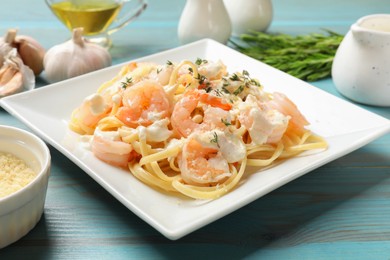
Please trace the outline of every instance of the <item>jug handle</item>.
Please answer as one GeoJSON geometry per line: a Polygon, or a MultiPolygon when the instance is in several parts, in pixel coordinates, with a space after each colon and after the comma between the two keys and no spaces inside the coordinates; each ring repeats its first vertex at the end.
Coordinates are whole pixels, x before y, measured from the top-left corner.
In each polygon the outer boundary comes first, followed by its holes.
{"type": "Polygon", "coordinates": [[[123,0],[123,5],[120,12],[126,8],[126,10],[130,12],[127,12],[125,10],[123,16],[117,18],[109,28],[108,27],[107,34],[110,34],[109,35],[117,31],[125,26],[140,15],[146,8],[148,3],[144,0],[137,0],[136,6],[130,4],[134,3],[134,0],[123,0]],[[135,8],[135,10],[131,11],[131,8],[135,8]]]}

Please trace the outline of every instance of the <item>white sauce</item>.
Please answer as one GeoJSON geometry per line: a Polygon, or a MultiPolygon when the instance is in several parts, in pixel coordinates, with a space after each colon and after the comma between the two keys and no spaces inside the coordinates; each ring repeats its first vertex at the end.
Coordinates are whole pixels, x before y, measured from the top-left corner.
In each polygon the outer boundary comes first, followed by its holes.
{"type": "Polygon", "coordinates": [[[245,145],[240,138],[233,134],[220,131],[216,131],[218,138],[218,143],[220,151],[222,155],[226,160],[228,163],[232,163],[243,160],[245,158],[246,154],[246,149],[245,145]]]}
{"type": "Polygon", "coordinates": [[[118,105],[120,104],[122,99],[121,95],[117,94],[114,94],[112,97],[112,102],[113,100],[114,104],[118,105]]]}
{"type": "Polygon", "coordinates": [[[161,119],[164,113],[164,111],[159,111],[161,112],[155,111],[149,111],[147,115],[148,116],[147,119],[153,122],[157,121],[161,119]]]}
{"type": "Polygon", "coordinates": [[[172,132],[168,128],[168,126],[169,122],[167,118],[164,119],[156,121],[145,129],[146,133],[146,137],[148,141],[157,142],[161,142],[166,140],[171,136],[172,132]]]}
{"type": "Polygon", "coordinates": [[[90,110],[93,115],[99,115],[105,112],[107,107],[107,106],[103,97],[99,94],[96,94],[96,93],[87,97],[85,100],[86,103],[89,104],[90,110]]]}
{"type": "Polygon", "coordinates": [[[94,134],[96,136],[102,137],[103,139],[113,141],[120,141],[120,135],[118,131],[101,131],[100,129],[96,128],[94,134]]]}
{"type": "Polygon", "coordinates": [[[215,62],[210,62],[210,61],[206,63],[203,63],[200,65],[198,70],[200,74],[204,76],[209,79],[211,79],[215,78],[223,71],[225,67],[221,61],[215,62]]]}
{"type": "Polygon", "coordinates": [[[218,149],[225,161],[229,163],[233,163],[241,160],[245,158],[246,154],[246,149],[245,145],[240,138],[233,134],[228,132],[224,132],[220,130],[215,130],[202,133],[194,133],[194,138],[201,143],[204,147],[208,147],[218,149]]]}

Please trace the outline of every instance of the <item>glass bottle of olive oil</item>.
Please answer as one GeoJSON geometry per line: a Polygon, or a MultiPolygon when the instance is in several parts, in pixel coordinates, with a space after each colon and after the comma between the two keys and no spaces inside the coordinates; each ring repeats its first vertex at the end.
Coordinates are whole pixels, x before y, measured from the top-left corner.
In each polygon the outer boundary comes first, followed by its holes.
{"type": "Polygon", "coordinates": [[[61,2],[52,3],[51,7],[56,16],[72,31],[75,28],[80,27],[84,27],[84,35],[95,35],[105,31],[110,25],[114,20],[118,14],[121,8],[122,4],[112,1],[94,1],[93,3],[90,1],[59,1],[61,2]]]}

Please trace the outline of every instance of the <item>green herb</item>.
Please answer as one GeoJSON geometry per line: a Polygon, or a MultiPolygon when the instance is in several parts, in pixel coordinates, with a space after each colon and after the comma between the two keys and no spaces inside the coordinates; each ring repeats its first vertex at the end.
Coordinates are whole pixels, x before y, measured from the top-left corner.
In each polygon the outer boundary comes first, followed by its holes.
{"type": "Polygon", "coordinates": [[[120,86],[124,89],[126,89],[132,82],[132,77],[126,77],[125,82],[121,82],[122,86],[120,86]]]}
{"type": "Polygon", "coordinates": [[[169,66],[173,65],[173,63],[169,60],[167,60],[166,64],[169,66]]]}
{"type": "Polygon", "coordinates": [[[332,64],[336,51],[344,36],[329,30],[325,30],[327,34],[314,33],[306,35],[293,36],[285,34],[271,34],[260,32],[252,32],[241,35],[242,44],[237,43],[232,41],[232,44],[241,52],[303,80],[314,81],[330,76],[332,64]]]}
{"type": "MultiPolygon", "coordinates": [[[[243,70],[241,74],[234,73],[227,79],[230,79],[232,81],[240,81],[244,83],[245,87],[249,87],[249,85],[254,85],[260,87],[261,85],[257,79],[252,79],[250,76],[248,71],[244,70],[243,70]]],[[[224,80],[223,84],[225,87],[225,83],[227,87],[229,84],[226,77],[222,79],[224,80]]]]}
{"type": "Polygon", "coordinates": [[[245,70],[243,70],[242,75],[242,80],[247,88],[251,84],[259,87],[261,86],[259,82],[257,81],[259,80],[253,79],[251,78],[249,72],[245,70]]]}
{"type": "Polygon", "coordinates": [[[227,119],[223,119],[222,117],[221,122],[225,124],[225,126],[229,126],[232,125],[227,119]]]}
{"type": "Polygon", "coordinates": [[[203,63],[208,63],[208,61],[204,59],[198,58],[197,58],[195,62],[195,64],[199,66],[200,65],[203,63]]]}
{"type": "Polygon", "coordinates": [[[220,89],[214,89],[214,92],[216,96],[221,97],[222,95],[222,93],[220,89]]]}
{"type": "Polygon", "coordinates": [[[244,88],[244,85],[240,85],[233,93],[234,95],[238,95],[243,92],[244,88]]]}
{"type": "Polygon", "coordinates": [[[214,136],[210,141],[210,143],[216,143],[219,148],[218,140],[218,136],[216,132],[213,132],[213,136],[214,136]]]}
{"type": "Polygon", "coordinates": [[[242,75],[249,77],[250,76],[248,71],[247,70],[243,70],[242,75]]]}
{"type": "Polygon", "coordinates": [[[204,76],[199,74],[197,75],[199,76],[194,78],[197,79],[200,85],[201,85],[208,79],[204,76]]]}
{"type": "Polygon", "coordinates": [[[240,77],[235,73],[233,73],[230,77],[229,79],[233,81],[240,81],[240,77]]]}
{"type": "Polygon", "coordinates": [[[206,92],[209,93],[210,93],[212,89],[211,86],[207,86],[205,89],[206,92]]]}
{"type": "Polygon", "coordinates": [[[226,88],[229,86],[224,84],[221,89],[222,89],[223,92],[227,94],[230,94],[229,90],[226,88]]]}

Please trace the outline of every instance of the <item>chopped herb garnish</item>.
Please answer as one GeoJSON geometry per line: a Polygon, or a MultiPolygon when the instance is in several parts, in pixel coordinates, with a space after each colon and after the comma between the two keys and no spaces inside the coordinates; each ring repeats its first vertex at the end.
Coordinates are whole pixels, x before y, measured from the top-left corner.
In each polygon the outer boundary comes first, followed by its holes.
{"type": "Polygon", "coordinates": [[[173,65],[173,63],[169,60],[167,60],[166,64],[169,66],[173,65]]]}
{"type": "Polygon", "coordinates": [[[210,143],[216,143],[219,148],[218,140],[218,136],[216,132],[213,132],[213,137],[210,141],[210,143]]]}
{"type": "Polygon", "coordinates": [[[222,93],[220,89],[214,89],[214,91],[215,95],[220,97],[221,95],[222,97],[222,93]]]}
{"type": "Polygon", "coordinates": [[[205,76],[201,75],[199,80],[199,84],[203,84],[205,82],[206,78],[205,76]]]}
{"type": "Polygon", "coordinates": [[[243,79],[246,86],[250,85],[261,86],[258,80],[256,79],[252,79],[250,76],[248,71],[244,70],[243,70],[242,74],[244,79],[243,79]]]}
{"type": "Polygon", "coordinates": [[[193,73],[193,69],[190,67],[187,69],[192,73],[193,73]]]}
{"type": "Polygon", "coordinates": [[[223,86],[221,88],[224,93],[229,94],[230,94],[230,91],[226,88],[230,85],[226,84],[223,84],[223,86]]]}
{"type": "Polygon", "coordinates": [[[162,68],[158,68],[157,70],[157,74],[159,74],[162,70],[162,68]]]}
{"type": "Polygon", "coordinates": [[[195,64],[199,66],[200,65],[203,63],[208,63],[208,61],[204,59],[198,58],[197,58],[195,62],[195,64]]]}
{"type": "Polygon", "coordinates": [[[240,81],[240,77],[235,73],[234,72],[232,76],[230,76],[230,80],[235,81],[240,81]]]}
{"type": "Polygon", "coordinates": [[[257,79],[250,79],[250,83],[253,85],[258,86],[260,87],[261,85],[257,79]]]}
{"type": "Polygon", "coordinates": [[[202,60],[203,59],[198,58],[197,58],[195,62],[195,64],[199,66],[200,64],[201,66],[202,60]]]}
{"type": "Polygon", "coordinates": [[[261,85],[257,79],[252,79],[250,76],[248,71],[244,70],[243,70],[241,74],[239,73],[234,73],[227,79],[225,77],[224,80],[224,86],[227,82],[228,84],[227,80],[235,81],[240,81],[244,83],[245,87],[249,87],[249,85],[261,86],[261,85]]]}
{"type": "Polygon", "coordinates": [[[205,76],[198,74],[198,77],[195,78],[198,80],[200,85],[202,85],[204,82],[205,84],[205,82],[207,78],[205,76]]]}
{"type": "Polygon", "coordinates": [[[223,119],[222,117],[221,122],[223,123],[227,126],[233,125],[226,119],[223,119]]]}
{"type": "Polygon", "coordinates": [[[124,89],[126,89],[132,82],[132,77],[126,77],[125,82],[121,82],[123,90],[124,89]]]}
{"type": "Polygon", "coordinates": [[[240,85],[233,93],[234,95],[238,95],[243,92],[244,88],[244,85],[240,85]]]}

